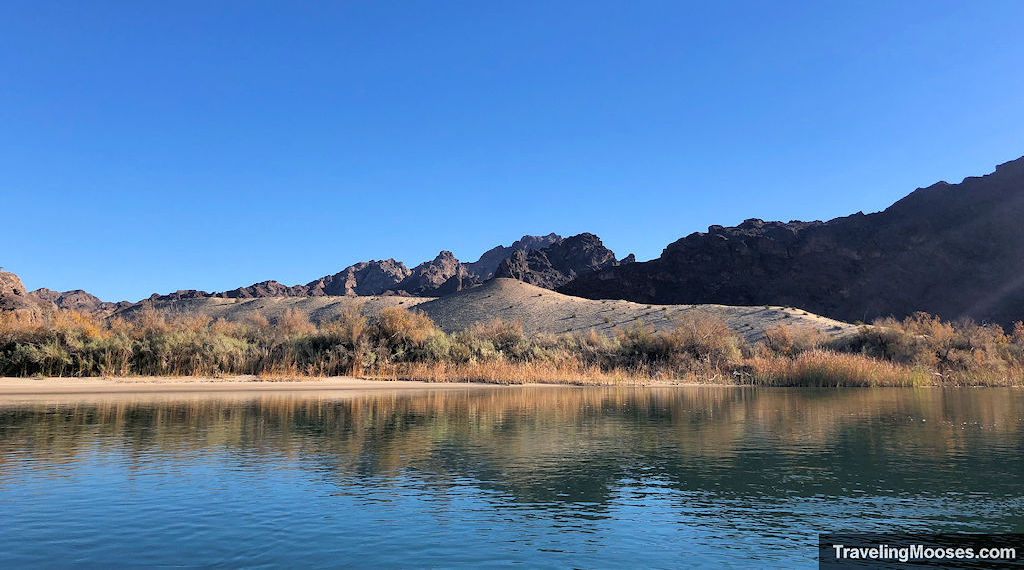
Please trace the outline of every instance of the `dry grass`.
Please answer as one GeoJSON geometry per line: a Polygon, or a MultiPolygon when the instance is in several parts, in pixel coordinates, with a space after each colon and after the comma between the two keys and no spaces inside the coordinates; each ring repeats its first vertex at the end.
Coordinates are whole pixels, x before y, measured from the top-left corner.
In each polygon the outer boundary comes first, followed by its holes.
{"type": "Polygon", "coordinates": [[[848,354],[813,348],[794,357],[781,355],[750,358],[750,372],[743,376],[744,380],[756,385],[830,387],[835,386],[907,386],[930,385],[930,377],[920,371],[858,354],[848,354]]]}
{"type": "Polygon", "coordinates": [[[429,382],[478,382],[511,385],[524,384],[610,385],[685,384],[710,383],[722,383],[722,379],[714,376],[699,377],[691,373],[678,376],[665,373],[656,373],[647,368],[603,370],[597,366],[583,364],[578,361],[568,360],[557,362],[544,361],[514,362],[497,360],[495,361],[464,363],[413,363],[392,365],[366,377],[375,379],[424,381],[429,382]]]}
{"type": "Polygon", "coordinates": [[[254,375],[267,379],[346,375],[375,378],[490,382],[508,384],[533,383],[605,384],[640,383],[730,383],[787,386],[878,386],[965,385],[1024,386],[1024,325],[1018,324],[1007,334],[998,326],[943,322],[927,315],[916,315],[902,321],[884,320],[838,341],[811,331],[780,326],[767,330],[763,341],[749,343],[716,314],[697,311],[677,316],[668,330],[637,323],[608,335],[592,331],[558,334],[527,334],[520,323],[497,320],[479,323],[452,335],[442,330],[424,313],[388,306],[369,318],[354,304],[333,321],[313,325],[302,311],[286,310],[271,320],[255,312],[246,322],[233,322],[204,315],[166,315],[151,308],[137,313],[132,320],[117,318],[104,321],[66,310],[35,319],[13,314],[0,314],[0,374],[9,376],[254,375]]]}

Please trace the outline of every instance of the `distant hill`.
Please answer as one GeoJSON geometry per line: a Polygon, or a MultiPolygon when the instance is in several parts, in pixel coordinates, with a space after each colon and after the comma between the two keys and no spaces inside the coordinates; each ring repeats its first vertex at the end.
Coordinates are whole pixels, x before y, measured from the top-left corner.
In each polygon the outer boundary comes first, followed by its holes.
{"type": "Polygon", "coordinates": [[[657,260],[605,268],[579,277],[557,289],[563,293],[590,298],[626,299],[646,303],[718,303],[734,305],[790,305],[842,320],[867,322],[878,316],[904,316],[921,310],[949,319],[965,317],[1007,325],[1024,318],[1024,157],[998,166],[993,174],[965,179],[959,184],[939,183],[917,190],[882,212],[866,215],[860,213],[826,222],[766,222],[752,218],[735,227],[711,226],[706,233],[694,233],[668,245],[657,260]]]}
{"type": "Polygon", "coordinates": [[[124,308],[132,304],[127,302],[117,303],[104,302],[92,295],[82,290],[75,290],[64,292],[58,292],[47,289],[40,289],[30,292],[26,291],[19,277],[13,273],[0,271],[0,311],[11,311],[27,315],[37,316],[59,308],[73,310],[105,316],[110,314],[119,308],[124,308]]]}
{"type": "Polygon", "coordinates": [[[828,337],[844,335],[856,329],[851,325],[814,315],[798,309],[772,306],[744,307],[676,305],[672,306],[651,306],[624,301],[605,301],[576,298],[507,278],[495,278],[479,286],[439,298],[390,296],[319,296],[251,298],[246,299],[208,298],[146,301],[118,312],[119,317],[131,318],[149,306],[165,313],[181,315],[201,315],[243,322],[259,313],[273,322],[291,310],[307,315],[313,322],[330,322],[352,307],[358,307],[365,315],[374,315],[386,307],[402,307],[422,311],[447,332],[455,332],[499,318],[508,322],[519,321],[527,334],[595,331],[609,335],[614,330],[642,324],[659,330],[675,327],[683,316],[709,314],[720,318],[740,335],[752,341],[762,338],[764,329],[783,324],[799,330],[814,330],[828,337]]]}
{"type": "Polygon", "coordinates": [[[360,296],[390,294],[418,296],[444,295],[474,286],[493,277],[495,270],[501,262],[514,254],[544,247],[562,240],[561,236],[552,233],[545,236],[525,235],[510,246],[499,245],[486,252],[475,262],[462,263],[449,251],[442,251],[432,260],[424,262],[409,270],[402,262],[392,259],[361,262],[348,267],[335,274],[322,277],[305,285],[287,286],[272,280],[217,293],[193,290],[183,290],[165,295],[154,294],[150,300],[173,300],[214,297],[229,298],[253,298],[291,296],[323,296],[356,295],[360,296]]]}
{"type": "MultiPolygon", "coordinates": [[[[1024,318],[1024,157],[998,166],[994,173],[953,184],[942,182],[918,189],[880,213],[860,213],[827,221],[767,222],[752,218],[735,227],[712,226],[668,245],[657,259],[637,263],[631,254],[620,260],[595,234],[524,236],[509,246],[495,246],[474,262],[462,263],[448,250],[410,269],[394,259],[364,261],[300,286],[267,281],[218,293],[190,290],[151,296],[146,303],[166,305],[178,301],[299,298],[324,300],[295,301],[312,315],[329,314],[338,297],[403,297],[392,304],[440,306],[444,297],[467,291],[477,293],[480,285],[496,278],[509,278],[578,298],[624,300],[642,304],[675,305],[791,306],[843,321],[869,321],[881,316],[902,317],[922,310],[950,320],[966,317],[1007,326],[1024,318]]],[[[102,315],[130,312],[132,303],[107,303],[81,290],[59,292],[42,289],[27,293],[16,275],[0,272],[0,309],[34,313],[54,308],[74,309],[102,315]]],[[[231,311],[227,303],[205,305],[231,311]]],[[[555,330],[546,324],[536,330],[555,330]]]]}

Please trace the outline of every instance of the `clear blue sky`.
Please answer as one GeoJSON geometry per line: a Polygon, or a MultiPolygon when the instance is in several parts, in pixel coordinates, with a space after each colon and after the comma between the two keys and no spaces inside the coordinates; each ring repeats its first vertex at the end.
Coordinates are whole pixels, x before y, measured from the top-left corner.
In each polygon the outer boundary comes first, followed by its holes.
{"type": "Polygon", "coordinates": [[[0,5],[0,265],[19,274],[29,288],[86,289],[107,300],[132,299],[183,288],[222,290],[267,279],[300,284],[364,259],[393,257],[412,265],[450,248],[463,261],[524,234],[596,232],[621,256],[634,251],[641,260],[657,257],[667,243],[712,224],[734,225],[746,218],[819,219],[882,209],[918,186],[990,172],[995,164],[1024,155],[1024,2],[646,2],[642,1],[286,2],[58,2],[5,0],[0,5]]]}

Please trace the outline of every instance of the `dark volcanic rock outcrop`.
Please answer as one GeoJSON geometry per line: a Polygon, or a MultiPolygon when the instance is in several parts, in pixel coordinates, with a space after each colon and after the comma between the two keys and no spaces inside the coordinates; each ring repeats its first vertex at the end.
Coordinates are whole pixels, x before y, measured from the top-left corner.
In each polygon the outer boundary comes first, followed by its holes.
{"type": "Polygon", "coordinates": [[[0,271],[0,311],[14,311],[29,315],[37,315],[42,313],[42,307],[39,302],[27,293],[24,286],[19,277],[15,274],[10,272],[0,271]]]}
{"type": "Polygon", "coordinates": [[[235,298],[296,296],[367,296],[387,294],[399,294],[421,296],[445,295],[474,286],[492,277],[499,263],[518,251],[529,251],[550,245],[562,239],[553,233],[545,236],[524,236],[509,246],[500,245],[484,253],[477,262],[462,263],[449,251],[443,251],[433,260],[423,263],[412,269],[393,259],[367,261],[354,264],[335,274],[322,277],[305,285],[286,286],[276,281],[267,281],[224,292],[215,293],[193,290],[184,290],[165,295],[154,294],[150,300],[176,300],[212,297],[235,298]]]}
{"type": "Polygon", "coordinates": [[[97,297],[83,290],[73,290],[61,292],[55,291],[45,288],[40,288],[29,293],[29,295],[45,304],[62,309],[94,314],[107,315],[119,308],[131,304],[126,302],[115,303],[102,301],[97,297]]]}
{"type": "Polygon", "coordinates": [[[616,298],[649,303],[714,303],[738,305],[790,305],[838,319],[867,321],[880,316],[904,316],[921,310],[949,319],[966,317],[1008,325],[1024,316],[1024,158],[998,166],[993,175],[971,177],[956,185],[941,182],[915,191],[882,212],[866,215],[860,213],[826,222],[764,222],[753,218],[736,227],[711,226],[706,233],[695,233],[668,245],[659,259],[609,268],[581,277],[559,288],[559,292],[593,298],[616,298]]]}
{"type": "Polygon", "coordinates": [[[225,293],[217,294],[208,293],[204,291],[194,290],[179,290],[172,293],[164,295],[154,294],[149,297],[148,300],[160,300],[160,301],[205,298],[219,296],[224,297],[225,293]]]}
{"type": "Polygon", "coordinates": [[[393,289],[406,278],[410,275],[411,271],[402,263],[390,258],[386,260],[362,262],[348,267],[338,273],[307,284],[308,294],[336,296],[349,295],[378,295],[393,289]]]}
{"type": "MultiPolygon", "coordinates": [[[[495,272],[495,277],[512,278],[545,288],[552,289],[569,282],[577,276],[619,265],[613,252],[604,246],[600,239],[594,234],[585,233],[561,239],[542,249],[526,251],[517,251],[509,258],[501,262],[495,272]]],[[[633,261],[632,253],[627,259],[633,261]]]]}
{"type": "Polygon", "coordinates": [[[82,313],[107,316],[119,308],[131,305],[127,302],[114,303],[102,301],[96,297],[82,290],[75,290],[60,292],[44,288],[26,292],[23,284],[18,276],[12,273],[0,271],[0,311],[17,311],[33,315],[41,315],[58,309],[78,311],[82,313]]]}
{"type": "Polygon", "coordinates": [[[443,296],[470,288],[478,285],[482,282],[476,276],[470,273],[464,264],[460,264],[457,272],[438,287],[428,292],[429,296],[443,296]]]}
{"type": "Polygon", "coordinates": [[[450,251],[443,250],[432,260],[421,264],[412,269],[410,274],[400,283],[394,289],[415,296],[434,296],[443,285],[450,289],[461,290],[462,286],[462,280],[469,277],[464,267],[450,251]],[[453,278],[458,278],[454,283],[447,283],[453,278]]]}
{"type": "Polygon", "coordinates": [[[18,276],[12,273],[0,271],[0,311],[17,311],[32,315],[41,315],[58,309],[71,310],[93,315],[108,316],[119,308],[131,305],[127,302],[114,303],[102,301],[98,298],[82,290],[75,290],[60,292],[44,288],[26,292],[23,284],[18,276]]]}
{"type": "Polygon", "coordinates": [[[271,297],[308,296],[308,289],[303,285],[287,286],[273,280],[258,283],[245,287],[241,287],[223,292],[213,293],[197,290],[179,290],[172,293],[163,295],[155,294],[151,295],[147,300],[154,301],[184,300],[215,297],[220,298],[248,298],[271,297]]]}
{"type": "Polygon", "coordinates": [[[301,285],[287,286],[275,280],[268,280],[245,287],[241,287],[224,293],[218,296],[229,298],[246,298],[269,297],[300,296],[305,296],[309,295],[307,287],[301,285]]]}
{"type": "Polygon", "coordinates": [[[510,246],[499,245],[486,252],[475,262],[465,264],[468,273],[475,276],[481,282],[492,278],[501,262],[509,258],[517,251],[529,251],[543,248],[559,241],[563,238],[554,232],[544,236],[537,236],[525,235],[510,246]]]}
{"type": "Polygon", "coordinates": [[[484,253],[476,262],[462,263],[449,251],[442,251],[435,259],[421,264],[412,269],[393,259],[357,263],[334,275],[325,277],[306,285],[306,291],[296,294],[321,295],[377,295],[395,293],[422,296],[444,295],[474,286],[492,277],[499,263],[517,251],[527,251],[544,247],[561,239],[556,233],[543,236],[526,235],[509,246],[499,245],[484,253]]]}

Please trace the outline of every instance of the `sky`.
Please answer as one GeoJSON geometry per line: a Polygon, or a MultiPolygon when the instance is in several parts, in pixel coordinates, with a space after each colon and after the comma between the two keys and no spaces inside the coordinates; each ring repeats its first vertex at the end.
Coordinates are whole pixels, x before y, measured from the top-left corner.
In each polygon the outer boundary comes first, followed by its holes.
{"type": "Polygon", "coordinates": [[[6,0],[0,4],[0,266],[19,275],[28,288],[84,289],[106,300],[134,300],[179,289],[225,290],[264,280],[305,283],[361,260],[393,257],[412,266],[447,248],[465,262],[525,234],[594,232],[621,257],[633,251],[640,260],[655,258],[668,243],[713,224],[734,225],[745,219],[822,219],[883,209],[915,188],[990,172],[995,165],[1024,155],[1024,1],[834,2],[533,1],[197,2],[62,2],[6,0]]]}

